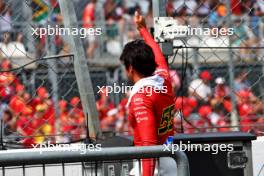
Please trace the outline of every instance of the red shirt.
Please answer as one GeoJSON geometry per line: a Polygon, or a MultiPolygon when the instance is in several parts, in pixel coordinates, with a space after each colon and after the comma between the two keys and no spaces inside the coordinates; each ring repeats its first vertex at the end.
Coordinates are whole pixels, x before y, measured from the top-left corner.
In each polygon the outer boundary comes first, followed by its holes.
{"type": "Polygon", "coordinates": [[[24,99],[18,96],[13,96],[10,101],[9,104],[9,106],[15,114],[16,115],[20,114],[26,106],[26,104],[24,100],[22,100],[24,99]]]}
{"type": "Polygon", "coordinates": [[[95,16],[95,4],[93,3],[89,3],[85,8],[83,14],[83,19],[82,17],[83,23],[83,27],[86,28],[90,28],[94,26],[95,16]]]}
{"type": "Polygon", "coordinates": [[[231,0],[231,6],[232,14],[239,16],[242,15],[242,4],[241,0],[231,0]]]}
{"type": "MultiPolygon", "coordinates": [[[[144,91],[140,91],[132,95],[131,101],[129,103],[129,121],[134,131],[134,142],[135,146],[147,146],[163,144],[167,138],[169,136],[174,134],[173,127],[173,121],[172,114],[174,107],[174,100],[168,66],[159,46],[154,40],[146,28],[142,28],[140,31],[141,36],[143,37],[145,41],[152,49],[155,55],[155,60],[158,65],[158,69],[154,73],[164,79],[163,87],[166,88],[166,92],[162,91],[154,91],[154,87],[143,87],[144,91]],[[148,94],[149,91],[153,91],[151,95],[148,94]]],[[[155,163],[151,160],[143,160],[143,176],[152,176],[154,171],[155,163]]]]}
{"type": "Polygon", "coordinates": [[[219,99],[226,98],[224,97],[229,96],[229,88],[226,86],[221,86],[217,85],[215,88],[214,97],[219,99]]]}

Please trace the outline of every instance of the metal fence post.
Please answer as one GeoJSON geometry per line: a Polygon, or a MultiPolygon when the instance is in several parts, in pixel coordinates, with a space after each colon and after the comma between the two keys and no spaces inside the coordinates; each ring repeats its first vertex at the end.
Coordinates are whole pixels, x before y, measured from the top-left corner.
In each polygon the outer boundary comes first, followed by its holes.
{"type": "MultiPolygon", "coordinates": [[[[230,35],[229,38],[229,59],[228,63],[229,67],[228,66],[229,72],[229,84],[231,91],[230,90],[231,98],[232,107],[231,118],[231,125],[234,126],[238,126],[239,124],[239,119],[236,107],[237,107],[235,92],[234,79],[234,74],[235,70],[233,60],[233,51],[231,47],[232,47],[232,40],[230,35]]],[[[232,28],[231,10],[231,1],[228,1],[227,3],[228,17],[227,15],[228,27],[231,28],[232,28]]],[[[240,129],[238,128],[233,128],[234,131],[238,131],[240,129]]]]}
{"type": "MultiPolygon", "coordinates": [[[[68,37],[71,48],[74,55],[74,68],[81,99],[86,119],[87,130],[87,137],[100,138],[102,137],[102,133],[100,128],[100,124],[96,107],[95,98],[89,71],[88,69],[87,60],[85,57],[84,49],[83,49],[81,40],[79,36],[74,36],[72,35],[68,37]]],[[[64,26],[70,29],[70,30],[74,28],[78,27],[78,25],[75,11],[72,0],[59,0],[60,9],[64,19],[63,18],[64,26]]]]}
{"type": "MultiPolygon", "coordinates": [[[[58,93],[57,74],[54,72],[57,72],[57,69],[56,62],[57,61],[48,59],[47,61],[48,67],[48,76],[52,86],[52,99],[54,104],[55,112],[54,117],[55,115],[55,121],[57,122],[55,128],[56,134],[58,134],[58,130],[59,128],[57,127],[59,123],[58,122],[59,106],[58,101],[58,93]]],[[[46,35],[46,41],[45,46],[46,52],[46,56],[50,56],[56,54],[56,48],[53,42],[54,42],[54,36],[52,36],[46,35]]],[[[51,16],[52,10],[49,4],[49,10],[48,19],[46,25],[48,29],[48,25],[52,25],[53,26],[51,23],[51,16]]]]}

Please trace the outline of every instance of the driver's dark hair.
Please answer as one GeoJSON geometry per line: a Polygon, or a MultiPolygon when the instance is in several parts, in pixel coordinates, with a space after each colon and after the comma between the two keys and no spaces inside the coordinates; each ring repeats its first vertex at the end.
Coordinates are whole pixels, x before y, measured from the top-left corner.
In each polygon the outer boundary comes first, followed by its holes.
{"type": "Polygon", "coordinates": [[[156,69],[157,65],[155,61],[155,56],[153,52],[151,47],[142,40],[134,40],[136,41],[129,42],[129,43],[125,45],[124,49],[120,57],[120,61],[123,63],[127,70],[128,69],[130,65],[131,66],[139,73],[145,77],[152,76],[154,72],[156,69]]]}

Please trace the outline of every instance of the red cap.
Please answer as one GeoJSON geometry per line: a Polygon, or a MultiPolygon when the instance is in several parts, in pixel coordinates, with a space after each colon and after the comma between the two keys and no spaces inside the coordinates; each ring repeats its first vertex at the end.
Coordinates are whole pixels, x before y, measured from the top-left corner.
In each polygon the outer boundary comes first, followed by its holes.
{"type": "Polygon", "coordinates": [[[63,100],[60,100],[59,102],[59,106],[61,109],[65,109],[67,106],[67,101],[63,100]]]}
{"type": "Polygon", "coordinates": [[[186,99],[188,98],[184,97],[177,97],[175,103],[175,109],[180,110],[178,109],[183,109],[182,106],[183,104],[183,107],[186,103],[186,99]]]}
{"type": "Polygon", "coordinates": [[[212,77],[209,71],[203,71],[200,73],[200,77],[201,79],[210,81],[212,78],[212,77]]]}
{"type": "Polygon", "coordinates": [[[203,106],[202,105],[198,111],[199,115],[204,118],[207,118],[212,112],[212,108],[210,106],[206,105],[203,106]]]}
{"type": "Polygon", "coordinates": [[[48,93],[45,87],[40,87],[37,89],[37,93],[39,97],[43,98],[47,98],[48,97],[48,93]]]}
{"type": "Polygon", "coordinates": [[[193,109],[191,108],[193,107],[187,106],[185,107],[184,107],[182,111],[183,115],[183,117],[189,117],[189,116],[192,112],[193,109]]]}
{"type": "Polygon", "coordinates": [[[75,107],[79,104],[80,100],[78,96],[77,98],[76,96],[72,98],[70,102],[70,104],[74,107],[75,107]]]}
{"type": "Polygon", "coordinates": [[[16,87],[16,92],[24,91],[24,86],[22,84],[18,84],[16,87]]]}
{"type": "Polygon", "coordinates": [[[197,107],[198,104],[196,99],[192,97],[191,97],[189,98],[188,99],[188,105],[192,107],[193,108],[197,107]]]}
{"type": "Polygon", "coordinates": [[[241,98],[249,98],[251,95],[252,94],[250,90],[241,90],[238,92],[238,96],[241,98]]]}

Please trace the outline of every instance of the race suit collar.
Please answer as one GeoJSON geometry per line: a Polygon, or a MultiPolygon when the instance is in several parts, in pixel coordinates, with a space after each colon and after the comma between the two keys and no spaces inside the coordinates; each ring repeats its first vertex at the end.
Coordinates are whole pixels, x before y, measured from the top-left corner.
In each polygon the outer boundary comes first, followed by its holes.
{"type": "Polygon", "coordinates": [[[144,87],[149,86],[153,87],[158,90],[162,90],[164,82],[164,78],[160,76],[157,73],[156,75],[147,77],[145,78],[143,78],[136,82],[133,87],[130,93],[130,95],[128,101],[126,105],[126,107],[128,107],[130,103],[132,98],[140,89],[144,87]]]}

